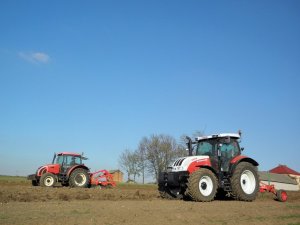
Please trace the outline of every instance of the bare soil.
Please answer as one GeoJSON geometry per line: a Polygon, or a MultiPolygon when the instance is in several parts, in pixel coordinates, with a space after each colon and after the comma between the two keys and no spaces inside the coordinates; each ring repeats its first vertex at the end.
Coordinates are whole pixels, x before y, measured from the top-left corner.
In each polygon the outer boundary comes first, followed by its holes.
{"type": "Polygon", "coordinates": [[[87,189],[81,189],[62,187],[50,188],[32,187],[27,183],[8,183],[0,182],[0,224],[22,224],[26,225],[43,224],[64,224],[68,225],[73,224],[102,224],[106,225],[121,224],[125,225],[162,224],[182,225],[183,224],[218,224],[227,225],[238,224],[279,224],[300,225],[300,192],[288,192],[289,198],[287,202],[283,203],[275,201],[272,194],[260,194],[255,202],[245,202],[230,200],[218,200],[208,203],[203,203],[179,200],[169,200],[161,199],[154,185],[121,185],[114,189],[99,189],[95,188],[87,189]]]}

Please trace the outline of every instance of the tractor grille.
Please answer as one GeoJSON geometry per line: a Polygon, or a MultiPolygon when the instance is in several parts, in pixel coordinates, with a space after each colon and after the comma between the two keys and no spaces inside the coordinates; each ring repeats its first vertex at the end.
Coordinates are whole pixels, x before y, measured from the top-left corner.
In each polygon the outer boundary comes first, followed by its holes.
{"type": "Polygon", "coordinates": [[[181,159],[176,160],[173,165],[174,166],[181,166],[181,165],[185,158],[181,158],[181,159]]]}

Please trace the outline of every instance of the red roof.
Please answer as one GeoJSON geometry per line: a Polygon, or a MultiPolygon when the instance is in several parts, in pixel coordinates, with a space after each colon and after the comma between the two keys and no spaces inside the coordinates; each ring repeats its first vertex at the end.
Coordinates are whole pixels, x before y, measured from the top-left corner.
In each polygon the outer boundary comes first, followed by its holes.
{"type": "Polygon", "coordinates": [[[280,165],[270,170],[269,172],[273,173],[282,174],[291,174],[300,176],[300,173],[292,169],[291,169],[285,165],[280,165]]]}

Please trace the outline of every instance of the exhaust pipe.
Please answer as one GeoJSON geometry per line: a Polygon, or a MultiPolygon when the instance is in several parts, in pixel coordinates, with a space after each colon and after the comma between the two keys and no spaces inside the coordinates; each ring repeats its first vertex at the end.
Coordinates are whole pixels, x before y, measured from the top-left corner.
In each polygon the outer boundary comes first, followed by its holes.
{"type": "Polygon", "coordinates": [[[188,136],[186,136],[187,142],[186,142],[188,150],[189,156],[192,156],[193,147],[192,146],[193,142],[191,138],[188,136]]]}

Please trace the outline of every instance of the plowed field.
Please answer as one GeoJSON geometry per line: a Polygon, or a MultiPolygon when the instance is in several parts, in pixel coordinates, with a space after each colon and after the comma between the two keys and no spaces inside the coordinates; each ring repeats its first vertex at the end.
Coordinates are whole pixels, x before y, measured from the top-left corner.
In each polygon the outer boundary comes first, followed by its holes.
{"type": "Polygon", "coordinates": [[[282,203],[274,200],[272,194],[260,194],[255,202],[243,202],[231,200],[218,200],[208,203],[202,203],[179,200],[169,200],[161,199],[156,189],[155,185],[121,185],[114,189],[99,189],[95,188],[87,189],[74,189],[63,187],[49,188],[31,187],[29,183],[24,181],[20,182],[6,181],[0,181],[0,224],[21,224],[19,225],[34,224],[67,224],[102,224],[106,225],[121,224],[143,225],[144,224],[166,224],[170,225],[195,224],[271,224],[269,225],[279,224],[300,225],[300,192],[290,192],[288,202],[282,203]]]}

